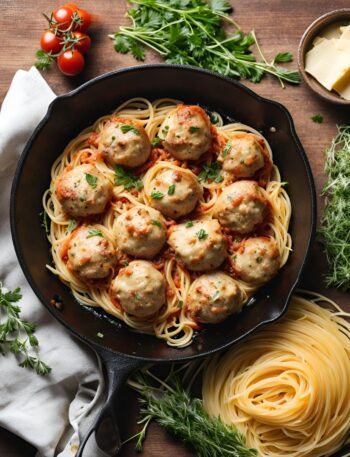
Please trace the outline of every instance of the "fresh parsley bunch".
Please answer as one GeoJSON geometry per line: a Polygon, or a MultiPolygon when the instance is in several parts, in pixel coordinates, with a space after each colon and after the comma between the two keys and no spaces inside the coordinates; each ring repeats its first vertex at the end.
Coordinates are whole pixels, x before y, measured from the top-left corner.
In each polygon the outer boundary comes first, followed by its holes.
{"type": "Polygon", "coordinates": [[[277,66],[276,63],[293,61],[292,53],[286,52],[277,54],[272,62],[267,62],[261,51],[254,32],[246,34],[242,32],[235,22],[227,14],[232,8],[227,0],[211,0],[207,2],[203,0],[132,0],[133,4],[138,6],[128,9],[128,16],[132,22],[132,26],[123,26],[115,33],[108,36],[113,39],[115,50],[121,53],[131,52],[136,59],[145,60],[144,46],[149,47],[161,55],[167,63],[172,64],[191,65],[207,69],[229,77],[247,79],[254,82],[259,82],[266,72],[278,77],[283,87],[283,81],[295,84],[300,83],[300,76],[298,72],[277,66]],[[253,44],[256,44],[262,60],[258,63],[250,49],[253,44]],[[234,26],[234,32],[229,34],[225,31],[224,22],[234,26]]]}
{"type": "Polygon", "coordinates": [[[32,350],[36,349],[39,343],[35,335],[35,325],[21,318],[20,315],[21,308],[17,304],[22,297],[19,287],[12,291],[5,292],[0,282],[0,352],[4,355],[9,351],[16,355],[20,361],[19,366],[34,369],[39,375],[45,375],[51,372],[51,368],[49,367],[38,357],[31,355],[32,350]]]}

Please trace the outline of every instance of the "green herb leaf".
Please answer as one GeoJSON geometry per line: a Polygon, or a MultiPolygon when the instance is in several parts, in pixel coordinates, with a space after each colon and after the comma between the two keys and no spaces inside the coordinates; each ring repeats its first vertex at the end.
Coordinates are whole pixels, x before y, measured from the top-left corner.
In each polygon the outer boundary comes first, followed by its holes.
{"type": "Polygon", "coordinates": [[[140,132],[135,126],[131,125],[125,124],[120,127],[121,131],[125,134],[131,131],[136,135],[140,135],[140,132]]]}
{"type": "Polygon", "coordinates": [[[321,123],[319,124],[323,123],[323,116],[319,114],[317,114],[313,116],[312,115],[311,120],[316,123],[321,123]]]}
{"type": "Polygon", "coordinates": [[[52,57],[52,53],[50,52],[48,53],[42,50],[38,50],[36,53],[36,57],[37,59],[35,62],[35,67],[40,70],[46,70],[54,61],[54,57],[52,57]]]}
{"type": "Polygon", "coordinates": [[[96,229],[90,229],[88,230],[88,234],[87,238],[90,238],[95,236],[102,237],[103,237],[103,235],[101,231],[102,230],[96,229]]]}
{"type": "Polygon", "coordinates": [[[185,223],[186,228],[194,227],[192,226],[194,225],[192,220],[190,220],[186,221],[186,225],[185,223]]]}
{"type": "Polygon", "coordinates": [[[142,299],[142,295],[140,293],[136,292],[135,297],[137,300],[141,300],[142,299]]]}
{"type": "Polygon", "coordinates": [[[161,223],[157,220],[152,220],[152,225],[158,226],[160,229],[162,227],[161,223]]]}
{"type": "Polygon", "coordinates": [[[117,33],[114,36],[114,46],[116,51],[120,53],[124,54],[130,51],[130,45],[129,40],[127,37],[117,33]]]}
{"type": "Polygon", "coordinates": [[[68,224],[67,229],[68,233],[71,233],[77,226],[77,222],[75,220],[71,219],[68,224]]]}
{"type": "Polygon", "coordinates": [[[174,195],[176,186],[177,185],[173,184],[168,187],[168,192],[167,190],[168,195],[174,195]]]}
{"type": "Polygon", "coordinates": [[[200,128],[199,127],[191,126],[189,128],[189,132],[192,133],[194,133],[200,131],[200,128]]]}
{"type": "Polygon", "coordinates": [[[97,182],[98,178],[95,176],[88,173],[85,173],[86,180],[90,186],[94,189],[97,187],[97,182]]]}
{"type": "Polygon", "coordinates": [[[198,176],[198,180],[201,181],[205,181],[218,183],[222,182],[224,178],[222,177],[220,173],[221,169],[221,166],[219,162],[214,162],[209,165],[203,165],[202,170],[199,174],[198,176]]]}
{"type": "Polygon", "coordinates": [[[274,62],[278,63],[289,62],[293,61],[293,54],[289,52],[285,52],[283,53],[277,53],[274,59],[274,62]]]}
{"type": "Polygon", "coordinates": [[[162,192],[158,191],[152,191],[151,196],[152,199],[154,199],[158,200],[163,198],[164,196],[164,195],[162,192]]]}
{"type": "Polygon", "coordinates": [[[118,185],[123,185],[126,190],[128,190],[134,188],[139,191],[142,190],[143,186],[143,182],[137,177],[130,172],[127,171],[123,169],[124,168],[116,164],[115,169],[115,184],[118,185]]]}
{"type": "Polygon", "coordinates": [[[30,355],[32,348],[37,348],[39,343],[35,335],[36,326],[20,317],[21,308],[17,304],[22,297],[19,287],[12,291],[5,292],[0,282],[0,312],[2,319],[0,325],[0,353],[5,354],[8,350],[20,358],[19,366],[35,370],[38,375],[45,375],[51,372],[51,368],[44,363],[39,357],[30,355]]]}
{"type": "Polygon", "coordinates": [[[213,11],[218,12],[226,13],[231,11],[232,10],[232,6],[230,4],[227,0],[209,0],[209,3],[213,11]]]}
{"type": "Polygon", "coordinates": [[[152,147],[156,147],[160,145],[161,143],[161,139],[159,137],[155,137],[151,142],[152,147]]]}
{"type": "Polygon", "coordinates": [[[207,232],[203,229],[201,229],[196,233],[196,237],[197,236],[199,240],[203,240],[207,238],[208,236],[207,232]]]}
{"type": "Polygon", "coordinates": [[[232,142],[230,141],[228,141],[225,146],[225,147],[223,151],[223,155],[224,159],[230,152],[232,147],[232,142]]]}
{"type": "Polygon", "coordinates": [[[175,305],[177,305],[175,306],[181,309],[183,306],[184,302],[181,300],[177,300],[175,305]]]}

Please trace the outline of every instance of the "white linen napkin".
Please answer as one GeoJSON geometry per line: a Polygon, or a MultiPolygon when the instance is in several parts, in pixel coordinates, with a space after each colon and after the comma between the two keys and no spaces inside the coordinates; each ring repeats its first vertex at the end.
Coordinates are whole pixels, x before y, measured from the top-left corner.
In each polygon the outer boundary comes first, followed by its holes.
{"type": "MultiPolygon", "coordinates": [[[[37,324],[40,356],[52,369],[52,374],[42,377],[30,370],[19,367],[15,357],[11,354],[1,357],[0,386],[0,425],[23,438],[38,449],[37,457],[69,457],[74,456],[78,442],[78,433],[83,433],[98,409],[103,389],[103,379],[98,361],[94,353],[71,337],[65,329],[55,321],[36,297],[25,279],[17,260],[13,246],[10,231],[9,212],[10,190],[16,164],[25,144],[35,127],[45,114],[49,103],[56,97],[36,69],[32,68],[28,71],[19,70],[15,75],[0,111],[0,280],[8,290],[21,286],[23,297],[20,303],[23,318],[37,324]]],[[[97,457],[98,453],[87,452],[87,457],[97,457]]]]}

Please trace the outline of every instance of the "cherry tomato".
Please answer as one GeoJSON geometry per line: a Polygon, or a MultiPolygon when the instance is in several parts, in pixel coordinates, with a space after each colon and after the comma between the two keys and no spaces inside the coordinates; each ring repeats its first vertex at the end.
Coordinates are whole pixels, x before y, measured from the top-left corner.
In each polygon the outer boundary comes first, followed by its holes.
{"type": "Polygon", "coordinates": [[[59,68],[62,73],[68,76],[74,76],[78,74],[83,70],[85,62],[83,55],[77,50],[67,50],[57,58],[57,63],[59,68]]]}
{"type": "Polygon", "coordinates": [[[79,9],[79,7],[74,3],[67,3],[63,6],[70,8],[73,12],[79,9]]]}
{"type": "Polygon", "coordinates": [[[71,23],[72,20],[73,10],[67,6],[61,6],[53,12],[53,19],[57,22],[58,26],[62,25],[64,29],[68,28],[71,23]]]}
{"type": "Polygon", "coordinates": [[[40,44],[41,48],[42,49],[47,52],[52,52],[52,54],[56,54],[61,50],[63,46],[60,42],[61,41],[59,37],[55,35],[54,31],[52,30],[47,30],[42,33],[40,40],[40,44]]]}
{"type": "Polygon", "coordinates": [[[81,23],[82,24],[76,24],[74,28],[79,31],[84,32],[88,29],[91,23],[91,17],[90,13],[85,10],[81,9],[77,9],[79,10],[76,10],[76,14],[79,16],[81,23]]]}
{"type": "Polygon", "coordinates": [[[88,35],[84,33],[79,31],[76,31],[72,33],[73,38],[79,39],[79,41],[74,45],[75,49],[76,49],[83,54],[84,54],[90,49],[91,43],[91,39],[88,35]]]}

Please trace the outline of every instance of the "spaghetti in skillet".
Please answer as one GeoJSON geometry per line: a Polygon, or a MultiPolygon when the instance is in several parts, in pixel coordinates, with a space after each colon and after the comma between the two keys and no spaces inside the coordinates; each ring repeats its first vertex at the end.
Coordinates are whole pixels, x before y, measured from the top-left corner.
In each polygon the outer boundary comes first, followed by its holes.
{"type": "Polygon", "coordinates": [[[211,119],[201,107],[185,105],[173,99],[161,99],[151,102],[141,97],[124,102],[113,114],[101,118],[71,141],[52,166],[50,187],[43,196],[43,205],[50,219],[49,238],[54,263],[46,267],[69,286],[76,299],[84,305],[102,308],[138,331],[154,334],[172,346],[183,347],[191,343],[194,331],[204,324],[219,323],[227,317],[238,312],[260,286],[270,280],[287,261],[292,243],[288,230],[291,214],[290,200],[281,180],[279,170],[273,163],[271,147],[258,131],[241,123],[224,124],[219,114],[211,113],[211,119]]]}

